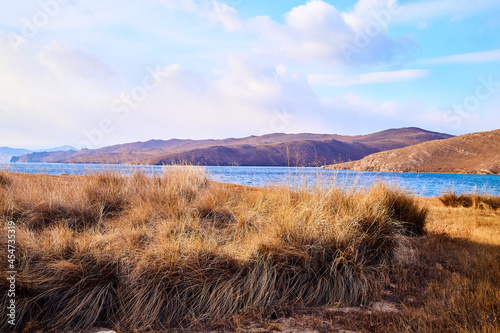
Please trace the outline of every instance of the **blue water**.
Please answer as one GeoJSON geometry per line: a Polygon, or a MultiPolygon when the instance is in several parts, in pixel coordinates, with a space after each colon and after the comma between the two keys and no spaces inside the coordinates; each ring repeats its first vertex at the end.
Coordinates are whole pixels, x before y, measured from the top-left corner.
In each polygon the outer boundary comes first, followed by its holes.
{"type": "MultiPolygon", "coordinates": [[[[446,192],[454,191],[456,194],[473,192],[500,195],[500,175],[477,175],[422,173],[390,173],[362,172],[342,170],[329,170],[318,168],[272,167],[204,167],[208,174],[210,179],[231,183],[256,186],[264,186],[276,184],[285,184],[293,186],[305,186],[310,187],[315,186],[319,183],[325,186],[349,186],[353,184],[365,188],[372,184],[380,181],[403,188],[417,195],[428,197],[433,196],[438,196],[446,192]]],[[[81,175],[103,170],[112,170],[124,173],[129,173],[138,170],[147,174],[161,174],[166,169],[181,167],[107,165],[95,164],[49,164],[27,163],[17,163],[0,165],[0,169],[15,172],[37,174],[43,174],[60,175],[64,173],[76,175],[81,175]]]]}

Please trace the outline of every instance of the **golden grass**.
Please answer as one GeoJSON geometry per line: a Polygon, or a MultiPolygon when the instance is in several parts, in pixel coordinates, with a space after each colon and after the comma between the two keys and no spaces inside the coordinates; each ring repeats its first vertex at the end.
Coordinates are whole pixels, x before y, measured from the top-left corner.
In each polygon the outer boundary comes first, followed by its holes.
{"type": "Polygon", "coordinates": [[[265,322],[273,315],[255,316],[239,325],[246,329],[257,327],[264,329],[270,325],[278,325],[281,329],[298,331],[315,330],[319,332],[336,332],[342,330],[358,332],[406,332],[492,333],[500,332],[500,212],[491,210],[445,207],[438,198],[418,198],[419,204],[428,208],[428,215],[425,236],[409,239],[411,246],[405,248],[407,257],[414,260],[395,261],[386,265],[387,270],[381,277],[384,281],[384,285],[372,299],[377,302],[365,307],[346,308],[330,307],[292,309],[275,319],[265,322]]]}
{"type": "MultiPolygon", "coordinates": [[[[199,326],[212,327],[238,319],[244,313],[295,306],[363,305],[377,298],[384,285],[384,274],[389,266],[404,259],[408,238],[422,233],[428,212],[406,193],[379,184],[364,192],[355,189],[295,190],[285,187],[261,189],[209,182],[199,169],[181,168],[153,178],[138,173],[128,178],[112,172],[80,177],[70,176],[55,177],[0,173],[0,247],[6,248],[7,222],[13,220],[17,225],[17,330],[82,330],[99,325],[124,331],[151,330],[199,326]]],[[[6,273],[0,272],[1,309],[0,316],[5,319],[8,285],[6,273]]],[[[3,321],[0,330],[13,330],[3,321]]],[[[6,267],[6,255],[0,261],[6,267]]]]}
{"type": "Polygon", "coordinates": [[[435,198],[428,199],[423,204],[431,208],[432,213],[427,224],[427,230],[435,234],[441,234],[443,233],[455,238],[460,238],[479,243],[500,246],[500,210],[486,209],[477,209],[461,207],[446,206],[435,198]]]}
{"type": "Polygon", "coordinates": [[[440,201],[446,206],[455,207],[460,207],[481,209],[492,210],[500,209],[500,197],[491,196],[487,195],[473,194],[466,194],[458,195],[454,193],[448,193],[439,197],[440,201]]]}
{"type": "Polygon", "coordinates": [[[500,332],[500,211],[445,207],[435,198],[422,199],[430,209],[429,220],[427,226],[428,235],[417,241],[419,255],[417,267],[404,267],[397,265],[394,269],[394,281],[397,286],[396,294],[402,299],[402,312],[393,319],[395,331],[410,332],[500,332]]]}

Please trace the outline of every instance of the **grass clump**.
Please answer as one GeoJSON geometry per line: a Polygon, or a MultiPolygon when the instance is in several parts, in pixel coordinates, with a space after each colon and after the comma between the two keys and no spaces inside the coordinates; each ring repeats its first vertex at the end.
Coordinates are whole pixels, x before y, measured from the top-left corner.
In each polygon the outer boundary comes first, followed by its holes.
{"type": "Polygon", "coordinates": [[[393,219],[397,221],[402,225],[405,235],[421,236],[424,232],[424,228],[427,221],[428,209],[417,203],[414,197],[402,190],[388,188],[386,185],[380,184],[371,188],[370,191],[375,192],[374,197],[379,198],[383,198],[383,203],[388,211],[388,215],[393,219]]]}
{"type": "Polygon", "coordinates": [[[7,172],[2,172],[4,171],[0,172],[0,188],[7,188],[12,184],[12,180],[10,176],[9,176],[7,172]]]}
{"type": "Polygon", "coordinates": [[[84,186],[85,198],[89,206],[99,213],[100,218],[117,216],[120,213],[124,211],[128,203],[130,188],[125,187],[125,178],[117,174],[109,172],[105,172],[92,176],[84,186]]]}
{"type": "MultiPolygon", "coordinates": [[[[365,192],[354,189],[295,190],[285,187],[261,189],[209,182],[200,169],[182,168],[152,177],[136,174],[130,177],[109,173],[78,177],[11,175],[20,179],[9,186],[8,195],[0,196],[1,247],[7,246],[6,222],[13,219],[17,224],[18,268],[17,326],[13,328],[4,323],[0,327],[2,331],[30,329],[49,330],[82,330],[97,326],[111,327],[122,331],[191,328],[197,325],[215,327],[222,321],[255,309],[268,309],[289,306],[356,305],[367,304],[383,286],[382,273],[407,243],[404,236],[422,234],[428,212],[419,206],[415,199],[402,191],[378,185],[365,192]]],[[[0,273],[0,291],[9,287],[3,269],[0,273]]],[[[0,315],[5,317],[7,297],[2,293],[0,315]]],[[[1,257],[2,268],[6,265],[6,258],[1,257]]]]}
{"type": "Polygon", "coordinates": [[[492,210],[500,209],[500,197],[490,196],[486,195],[472,194],[464,194],[458,195],[454,193],[448,193],[442,195],[439,199],[445,206],[450,207],[459,207],[481,209],[494,209],[492,210]]]}

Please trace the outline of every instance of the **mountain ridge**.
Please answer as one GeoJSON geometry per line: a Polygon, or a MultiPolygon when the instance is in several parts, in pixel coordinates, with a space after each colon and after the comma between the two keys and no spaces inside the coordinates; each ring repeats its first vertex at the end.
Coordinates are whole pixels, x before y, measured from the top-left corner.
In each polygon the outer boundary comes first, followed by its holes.
{"type": "Polygon", "coordinates": [[[494,131],[473,133],[438,141],[430,141],[407,147],[375,153],[367,156],[360,160],[325,166],[330,169],[349,169],[361,171],[400,172],[423,172],[489,174],[500,174],[500,129],[494,131]]]}
{"type": "Polygon", "coordinates": [[[174,164],[254,166],[318,166],[340,162],[360,159],[370,154],[391,149],[400,148],[427,141],[445,139],[453,136],[429,131],[413,127],[407,128],[391,129],[365,135],[350,136],[333,134],[300,133],[296,134],[274,133],[261,136],[252,136],[237,138],[194,140],[188,139],[150,140],[115,145],[92,150],[85,149],[78,151],[50,152],[35,152],[12,158],[11,162],[80,163],[125,164],[148,164],[153,165],[174,164]]]}

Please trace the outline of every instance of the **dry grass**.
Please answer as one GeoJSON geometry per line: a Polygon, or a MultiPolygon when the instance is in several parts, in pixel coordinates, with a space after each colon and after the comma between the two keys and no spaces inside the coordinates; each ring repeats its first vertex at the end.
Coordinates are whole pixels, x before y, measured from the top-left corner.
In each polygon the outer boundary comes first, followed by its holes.
{"type": "Polygon", "coordinates": [[[490,196],[486,195],[472,194],[467,194],[457,195],[454,193],[448,193],[443,195],[439,198],[442,203],[446,206],[455,207],[460,207],[480,209],[487,209],[492,210],[500,209],[500,197],[490,196]]]}
{"type": "Polygon", "coordinates": [[[396,266],[393,273],[394,282],[397,286],[396,292],[403,306],[401,314],[397,316],[394,331],[413,332],[500,332],[500,215],[498,211],[486,210],[472,210],[465,208],[443,207],[437,198],[429,198],[424,201],[430,209],[429,221],[427,227],[428,235],[417,242],[419,251],[416,267],[396,266]]]}
{"type": "Polygon", "coordinates": [[[438,198],[419,198],[420,204],[428,208],[428,215],[425,236],[409,240],[412,246],[406,248],[406,257],[414,259],[390,263],[386,267],[387,271],[383,274],[384,286],[378,290],[373,300],[379,302],[365,307],[347,308],[343,307],[295,308],[282,314],[264,325],[265,320],[274,317],[272,313],[263,318],[258,316],[243,323],[245,330],[264,328],[270,324],[279,325],[283,331],[293,331],[338,332],[344,330],[356,332],[433,332],[489,333],[500,332],[500,212],[491,210],[445,207],[438,198]]]}
{"type": "Polygon", "coordinates": [[[11,179],[8,174],[7,172],[1,172],[0,170],[0,187],[6,188],[12,183],[11,179]]]}
{"type": "MultiPolygon", "coordinates": [[[[79,177],[67,176],[61,177],[0,174],[0,246],[6,249],[6,222],[12,220],[17,224],[17,331],[83,330],[96,326],[112,327],[122,331],[204,327],[237,326],[246,313],[266,313],[267,309],[282,309],[300,306],[360,306],[377,298],[384,286],[384,275],[389,265],[405,257],[409,236],[422,234],[428,211],[402,191],[378,185],[367,191],[353,189],[305,190],[294,191],[284,187],[257,189],[209,182],[199,169],[182,168],[154,178],[138,174],[129,177],[108,173],[79,177]]],[[[0,274],[0,289],[2,293],[0,316],[5,319],[7,279],[4,268],[0,274]]],[[[0,330],[13,330],[2,320],[0,330]]],[[[6,256],[1,256],[0,261],[6,268],[6,256]]]]}

